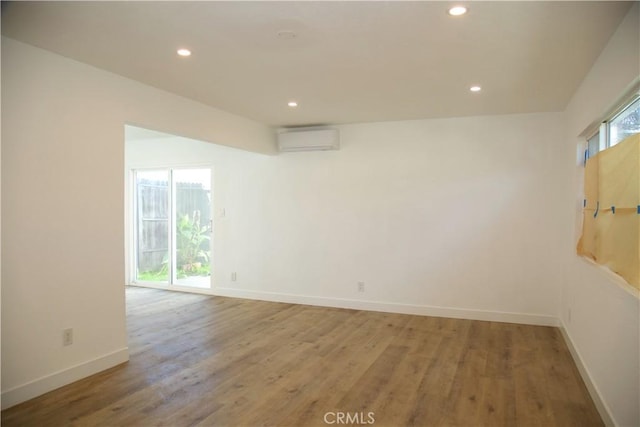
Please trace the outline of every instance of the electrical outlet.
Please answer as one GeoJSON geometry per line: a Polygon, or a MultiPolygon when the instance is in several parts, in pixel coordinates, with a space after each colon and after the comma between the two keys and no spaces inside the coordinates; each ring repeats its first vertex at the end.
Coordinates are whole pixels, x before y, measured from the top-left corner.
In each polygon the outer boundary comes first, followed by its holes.
{"type": "Polygon", "coordinates": [[[363,282],[358,282],[358,292],[365,292],[365,283],[363,282]]]}
{"type": "Polygon", "coordinates": [[[69,346],[73,344],[73,328],[63,329],[63,346],[69,346]]]}
{"type": "Polygon", "coordinates": [[[236,272],[232,272],[231,275],[231,280],[235,282],[236,280],[237,282],[237,276],[236,272]]]}

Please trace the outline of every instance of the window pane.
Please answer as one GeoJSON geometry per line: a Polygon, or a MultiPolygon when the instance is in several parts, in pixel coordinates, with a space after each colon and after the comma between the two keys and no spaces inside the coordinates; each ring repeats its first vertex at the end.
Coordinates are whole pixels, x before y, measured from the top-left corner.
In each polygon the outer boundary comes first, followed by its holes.
{"type": "Polygon", "coordinates": [[[175,189],[175,209],[176,213],[175,222],[175,268],[176,274],[175,283],[185,286],[204,288],[211,288],[211,261],[211,169],[177,169],[172,172],[175,189]]]}
{"type": "Polygon", "coordinates": [[[588,158],[592,157],[599,152],[600,135],[601,134],[597,133],[588,140],[588,158]]]}
{"type": "Polygon", "coordinates": [[[169,267],[168,263],[169,245],[169,172],[165,171],[136,171],[137,223],[137,238],[136,244],[137,256],[136,281],[169,282],[169,267]]]}
{"type": "Polygon", "coordinates": [[[620,113],[620,114],[610,121],[609,128],[609,146],[613,146],[633,134],[640,132],[640,99],[638,99],[620,113]]]}

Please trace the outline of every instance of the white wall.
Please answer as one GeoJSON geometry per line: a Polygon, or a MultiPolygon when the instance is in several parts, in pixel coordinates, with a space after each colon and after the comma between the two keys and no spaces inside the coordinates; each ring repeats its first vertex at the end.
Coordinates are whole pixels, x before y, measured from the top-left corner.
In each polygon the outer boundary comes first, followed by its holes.
{"type": "Polygon", "coordinates": [[[561,189],[565,225],[561,247],[564,270],[564,283],[560,315],[564,328],[584,369],[589,384],[601,397],[600,408],[605,414],[605,420],[620,426],[640,426],[640,315],[638,295],[607,271],[588,262],[576,255],[575,248],[580,227],[583,171],[579,158],[584,147],[584,139],[578,136],[593,122],[604,119],[604,115],[640,74],[640,43],[639,8],[637,2],[630,11],[585,79],[566,110],[567,124],[567,135],[564,145],[558,148],[564,159],[562,170],[566,174],[558,183],[566,183],[561,189]]]}
{"type": "Polygon", "coordinates": [[[2,404],[6,407],[127,359],[124,293],[124,123],[129,122],[262,152],[273,152],[275,145],[272,131],[264,126],[9,39],[2,38],[2,287],[2,404]],[[75,344],[62,347],[62,329],[70,327],[75,329],[75,344]]]}
{"type": "Polygon", "coordinates": [[[208,162],[214,165],[214,201],[218,214],[224,207],[228,217],[215,219],[214,273],[215,293],[286,301],[532,323],[554,324],[558,309],[560,272],[554,240],[559,232],[556,211],[550,205],[555,177],[554,148],[563,140],[562,114],[523,115],[377,123],[340,126],[343,147],[339,151],[290,153],[267,157],[177,138],[127,142],[127,163],[135,167],[208,162]],[[357,293],[358,281],[365,282],[366,292],[357,293]],[[238,282],[230,282],[232,271],[237,272],[238,282]]]}

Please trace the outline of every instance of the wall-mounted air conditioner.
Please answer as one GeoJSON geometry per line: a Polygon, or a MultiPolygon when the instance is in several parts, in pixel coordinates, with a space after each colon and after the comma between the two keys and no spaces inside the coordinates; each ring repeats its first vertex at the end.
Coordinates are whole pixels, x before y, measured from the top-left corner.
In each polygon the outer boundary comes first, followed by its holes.
{"type": "Polygon", "coordinates": [[[330,150],[338,150],[340,145],[339,136],[339,131],[336,129],[306,129],[302,128],[283,132],[278,134],[278,145],[280,152],[307,151],[330,150]]]}

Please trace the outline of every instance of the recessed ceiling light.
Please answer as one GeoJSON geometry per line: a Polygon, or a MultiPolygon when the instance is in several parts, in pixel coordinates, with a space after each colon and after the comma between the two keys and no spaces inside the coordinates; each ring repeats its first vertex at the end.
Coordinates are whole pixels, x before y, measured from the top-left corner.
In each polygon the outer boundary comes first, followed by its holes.
{"type": "Polygon", "coordinates": [[[177,50],[177,54],[183,57],[187,57],[191,55],[191,51],[189,49],[183,48],[181,48],[177,50]]]}
{"type": "Polygon", "coordinates": [[[475,86],[471,86],[469,90],[472,92],[477,92],[481,91],[481,87],[476,85],[475,86]]]}
{"type": "Polygon", "coordinates": [[[453,6],[455,7],[451,7],[448,12],[451,16],[459,16],[463,15],[467,12],[467,8],[463,6],[453,6]]]}
{"type": "Polygon", "coordinates": [[[295,101],[291,101],[286,104],[290,107],[294,108],[298,106],[298,103],[295,101]]]}
{"type": "Polygon", "coordinates": [[[294,31],[288,30],[280,30],[282,31],[278,31],[277,34],[278,38],[283,39],[293,39],[297,37],[297,35],[294,31]]]}

